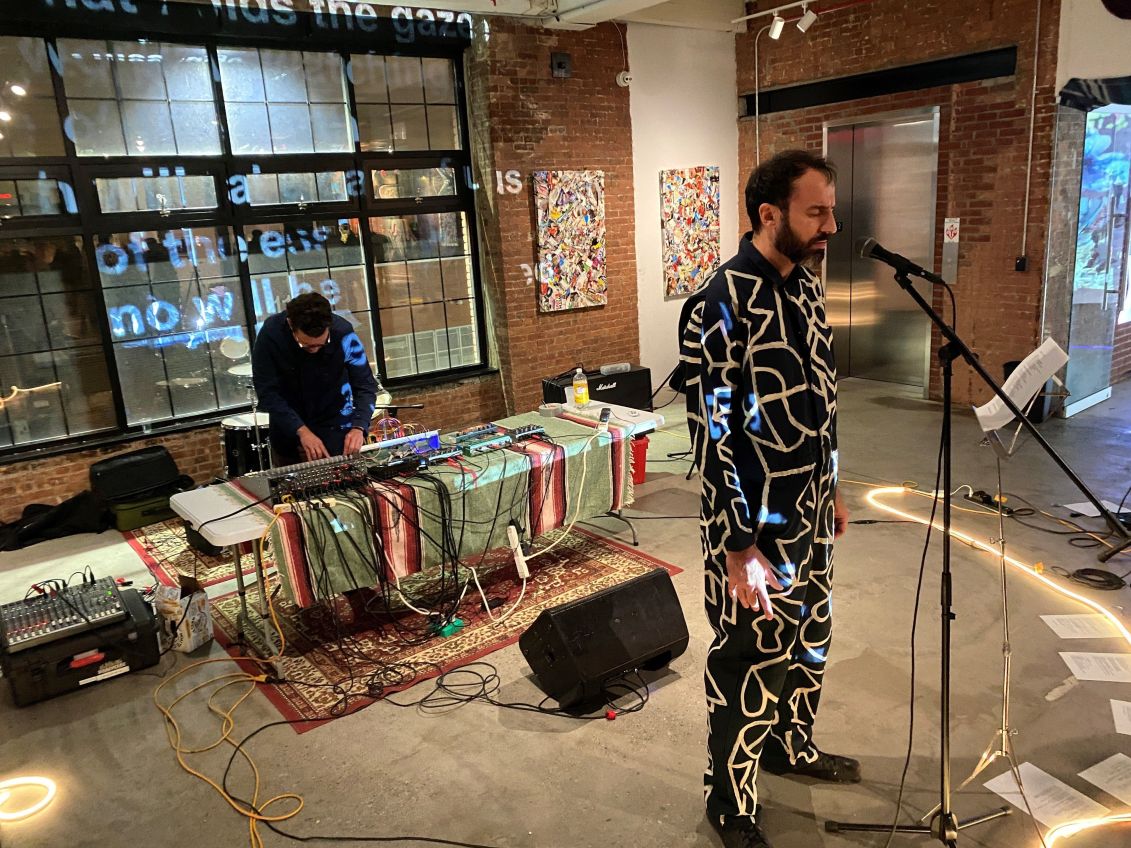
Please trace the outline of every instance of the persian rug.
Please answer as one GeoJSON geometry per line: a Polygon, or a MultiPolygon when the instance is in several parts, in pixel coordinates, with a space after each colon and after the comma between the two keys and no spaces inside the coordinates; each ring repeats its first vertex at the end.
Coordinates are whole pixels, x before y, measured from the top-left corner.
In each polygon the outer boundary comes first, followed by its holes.
{"type": "MultiPolygon", "coordinates": [[[[236,579],[234,569],[228,549],[217,556],[210,556],[194,550],[188,543],[182,522],[178,519],[159,522],[123,533],[126,540],[144,562],[156,579],[163,585],[178,586],[178,574],[195,577],[205,588],[236,579]]],[[[249,551],[241,557],[243,573],[254,579],[254,559],[249,551]]],[[[265,561],[265,568],[273,568],[269,554],[265,561]]]]}
{"type": "MultiPolygon", "coordinates": [[[[618,542],[576,528],[552,550],[531,563],[531,576],[520,602],[521,585],[509,549],[490,551],[476,566],[482,588],[497,619],[518,603],[506,620],[494,623],[486,612],[474,581],[469,586],[455,614],[464,625],[451,634],[434,633],[427,617],[406,608],[395,596],[389,607],[375,590],[349,593],[305,610],[275,592],[272,603],[287,645],[279,664],[283,682],[265,684],[260,688],[285,719],[310,719],[313,723],[293,725],[298,733],[315,728],[318,721],[354,712],[382,697],[475,660],[514,643],[543,610],[590,595],[660,567],[676,575],[681,569],[618,542]]],[[[258,628],[263,622],[258,589],[248,582],[249,627],[245,623],[241,637],[239,597],[233,592],[210,600],[216,639],[242,667],[255,674],[266,669],[246,655],[268,656],[258,628]]],[[[401,587],[419,608],[430,609],[453,603],[452,579],[443,587],[434,569],[402,581],[401,587]]],[[[544,546],[558,538],[559,532],[548,533],[538,541],[544,546]]],[[[461,568],[459,587],[469,571],[461,568]]]]}

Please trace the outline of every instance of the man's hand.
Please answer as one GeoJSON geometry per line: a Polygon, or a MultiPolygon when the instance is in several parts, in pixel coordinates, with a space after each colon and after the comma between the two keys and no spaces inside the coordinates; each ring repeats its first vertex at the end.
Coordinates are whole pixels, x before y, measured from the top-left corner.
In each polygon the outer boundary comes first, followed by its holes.
{"type": "Polygon", "coordinates": [[[845,504],[839,491],[835,494],[834,505],[834,539],[840,538],[846,531],[849,519],[849,513],[845,504]]]}
{"type": "Polygon", "coordinates": [[[343,452],[345,456],[351,456],[359,453],[361,448],[365,442],[365,435],[364,431],[358,428],[353,428],[347,434],[345,438],[343,452]]]}
{"type": "Polygon", "coordinates": [[[768,621],[773,619],[773,611],[768,586],[780,591],[784,588],[775,575],[769,562],[754,545],[740,552],[726,551],[726,562],[729,592],[742,605],[755,612],[762,611],[768,621]]]}
{"type": "Polygon", "coordinates": [[[321,439],[316,436],[305,424],[297,432],[300,443],[301,450],[307,461],[311,461],[322,458],[328,458],[330,455],[321,439]]]}

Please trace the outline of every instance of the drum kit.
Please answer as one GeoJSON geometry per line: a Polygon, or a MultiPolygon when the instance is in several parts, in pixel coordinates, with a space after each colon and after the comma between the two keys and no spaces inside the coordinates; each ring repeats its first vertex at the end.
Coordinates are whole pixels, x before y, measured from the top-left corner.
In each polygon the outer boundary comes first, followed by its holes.
{"type": "MultiPolygon", "coordinates": [[[[241,379],[239,384],[246,389],[252,412],[228,417],[221,420],[221,442],[225,463],[225,476],[230,479],[255,471],[262,471],[271,468],[270,442],[268,432],[269,414],[256,411],[258,401],[252,378],[253,371],[251,362],[243,362],[227,368],[227,373],[241,379]]],[[[250,347],[246,339],[227,337],[220,344],[220,354],[231,360],[243,359],[250,353],[250,347]]]]}

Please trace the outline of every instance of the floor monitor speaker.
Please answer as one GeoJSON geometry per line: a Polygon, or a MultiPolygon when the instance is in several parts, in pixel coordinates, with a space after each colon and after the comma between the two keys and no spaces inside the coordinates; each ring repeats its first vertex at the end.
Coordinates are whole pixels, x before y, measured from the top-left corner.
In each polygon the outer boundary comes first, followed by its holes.
{"type": "Polygon", "coordinates": [[[520,639],[520,648],[544,691],[565,707],[597,701],[607,682],[636,669],[656,670],[665,666],[685,651],[689,638],[684,616],[669,573],[662,567],[584,598],[544,610],[520,639]]]}

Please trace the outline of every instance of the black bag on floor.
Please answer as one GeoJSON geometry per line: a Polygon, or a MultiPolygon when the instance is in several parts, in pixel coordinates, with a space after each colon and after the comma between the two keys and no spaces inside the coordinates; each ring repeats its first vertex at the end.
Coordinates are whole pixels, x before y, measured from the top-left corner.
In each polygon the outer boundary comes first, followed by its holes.
{"type": "Polygon", "coordinates": [[[0,525],[0,550],[17,550],[39,542],[80,533],[99,533],[111,527],[111,517],[105,506],[87,490],[57,505],[33,504],[25,505],[20,519],[12,523],[0,525]]]}
{"type": "Polygon", "coordinates": [[[181,474],[168,450],[161,446],[153,446],[96,462],[90,466],[91,489],[111,510],[117,530],[126,531],[159,521],[173,518],[174,514],[167,504],[170,496],[193,487],[193,478],[181,474]]]}
{"type": "Polygon", "coordinates": [[[108,503],[139,499],[165,493],[172,494],[182,490],[183,477],[168,450],[161,446],[153,446],[96,462],[90,466],[90,477],[91,489],[95,495],[108,503]]]}

